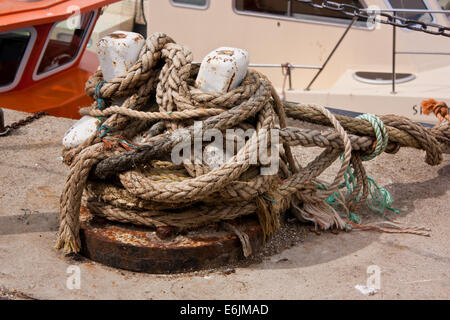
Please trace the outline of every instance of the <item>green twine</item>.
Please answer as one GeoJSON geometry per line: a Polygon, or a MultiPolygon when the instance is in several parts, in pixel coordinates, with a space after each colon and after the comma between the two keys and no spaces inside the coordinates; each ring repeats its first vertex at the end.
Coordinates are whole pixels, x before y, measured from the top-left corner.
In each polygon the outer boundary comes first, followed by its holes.
{"type": "Polygon", "coordinates": [[[98,137],[102,138],[108,134],[108,133],[112,131],[110,127],[106,125],[100,125],[100,123],[97,127],[97,132],[100,133],[100,136],[98,137]]]}
{"type": "Polygon", "coordinates": [[[101,87],[107,81],[101,80],[103,81],[99,81],[96,85],[94,93],[97,99],[97,105],[98,109],[102,110],[106,107],[104,99],[100,97],[101,95],[100,91],[101,87]]]}
{"type": "Polygon", "coordinates": [[[371,210],[383,214],[386,209],[391,210],[397,214],[401,214],[399,210],[390,206],[394,201],[389,192],[384,188],[378,185],[372,177],[367,176],[369,185],[369,192],[371,196],[373,202],[367,201],[367,204],[371,210]]]}
{"type": "MultiPolygon", "coordinates": [[[[102,85],[107,82],[103,80],[97,83],[95,87],[94,94],[97,99],[97,108],[100,110],[104,110],[106,106],[103,98],[101,98],[101,92],[100,92],[102,85]]],[[[102,138],[108,134],[110,131],[111,133],[111,129],[108,125],[103,125],[104,119],[103,117],[98,117],[96,118],[100,121],[99,122],[97,126],[97,132],[100,133],[99,137],[102,138]]]]}
{"type": "Polygon", "coordinates": [[[350,212],[349,217],[348,217],[350,221],[355,222],[353,223],[359,224],[361,220],[360,219],[360,218],[356,213],[352,212],[350,212]]]}
{"type": "MultiPolygon", "coordinates": [[[[373,211],[383,214],[386,208],[398,214],[401,212],[397,209],[390,206],[394,200],[386,189],[378,185],[373,178],[367,175],[369,187],[369,192],[371,199],[367,199],[366,202],[369,208],[373,211]]],[[[376,116],[372,114],[364,114],[357,117],[357,118],[369,121],[375,132],[377,141],[374,151],[370,154],[360,158],[364,161],[372,159],[384,152],[388,143],[388,133],[382,121],[376,116]]],[[[356,186],[356,179],[352,165],[349,165],[344,173],[344,182],[337,187],[341,189],[345,187],[347,190],[347,196],[351,196],[356,186]]],[[[340,196],[338,192],[335,192],[327,198],[326,201],[330,206],[336,206],[336,201],[340,196]]],[[[361,221],[358,215],[354,212],[350,212],[348,217],[351,222],[358,223],[361,221]]],[[[328,189],[319,183],[318,189],[324,190],[328,189]]],[[[356,202],[360,199],[361,195],[357,194],[354,200],[356,202]]],[[[343,162],[343,153],[340,158],[343,162]]]]}
{"type": "Polygon", "coordinates": [[[266,200],[271,202],[275,204],[276,202],[276,200],[268,198],[267,196],[263,195],[261,196],[266,200]]]}
{"type": "Polygon", "coordinates": [[[119,141],[120,141],[120,142],[125,144],[134,149],[136,149],[136,146],[132,144],[121,138],[116,139],[119,141]]]}
{"type": "MultiPolygon", "coordinates": [[[[394,200],[386,189],[380,186],[376,183],[375,179],[367,175],[368,182],[369,186],[369,192],[371,199],[367,199],[366,203],[371,210],[378,213],[383,214],[386,209],[390,210],[396,213],[396,214],[400,214],[400,212],[397,208],[390,207],[394,200]]],[[[347,195],[351,196],[356,186],[356,180],[350,165],[344,175],[345,182],[339,185],[339,188],[347,187],[347,195]]],[[[331,205],[335,204],[336,198],[340,196],[336,191],[327,199],[327,203],[331,205]]],[[[356,194],[354,201],[357,202],[360,198],[361,194],[356,194]]]]}
{"type": "Polygon", "coordinates": [[[363,156],[361,159],[364,161],[370,160],[383,153],[387,146],[388,142],[388,133],[381,119],[376,116],[372,114],[368,114],[366,113],[355,118],[367,120],[372,126],[375,132],[376,137],[377,141],[374,151],[369,155],[363,156]]]}

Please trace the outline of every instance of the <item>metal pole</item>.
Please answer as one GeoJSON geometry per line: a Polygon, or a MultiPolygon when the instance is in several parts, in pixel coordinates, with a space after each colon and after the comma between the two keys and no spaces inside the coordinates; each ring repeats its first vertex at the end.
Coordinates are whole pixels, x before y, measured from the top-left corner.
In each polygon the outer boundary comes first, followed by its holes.
{"type": "MultiPolygon", "coordinates": [[[[263,67],[274,68],[278,68],[283,67],[283,64],[278,63],[276,64],[271,64],[255,63],[251,63],[250,62],[249,67],[258,67],[265,68],[263,67]]],[[[319,66],[309,65],[289,64],[289,67],[292,69],[315,69],[319,70],[323,67],[319,66]]],[[[200,63],[196,62],[191,63],[200,65],[200,63]]]]}
{"type": "Polygon", "coordinates": [[[418,51],[396,51],[396,55],[401,54],[420,55],[450,55],[450,52],[436,52],[418,51]]]}
{"type": "Polygon", "coordinates": [[[358,17],[356,16],[355,16],[342,35],[329,55],[325,61],[322,66],[308,85],[305,89],[305,91],[309,91],[311,86],[324,69],[327,64],[341,43],[345,37],[348,32],[356,21],[357,21],[358,17]]]}
{"type": "MultiPolygon", "coordinates": [[[[395,94],[396,92],[396,48],[396,27],[394,24],[393,28],[393,37],[392,56],[392,94],[395,94]]],[[[395,24],[395,18],[396,16],[394,12],[393,17],[394,22],[395,24]]]]}
{"type": "Polygon", "coordinates": [[[292,83],[291,72],[291,68],[289,64],[287,68],[287,69],[289,84],[289,90],[292,90],[292,83]]]}
{"type": "Polygon", "coordinates": [[[9,129],[6,129],[4,123],[4,114],[2,109],[0,107],[0,136],[5,135],[9,132],[9,129]]]}
{"type": "MultiPolygon", "coordinates": [[[[431,13],[446,14],[450,14],[450,10],[433,10],[413,9],[383,9],[379,8],[381,9],[376,9],[376,12],[379,13],[391,12],[392,13],[431,13]]],[[[360,9],[360,11],[365,12],[373,12],[373,9],[360,9]]]]}

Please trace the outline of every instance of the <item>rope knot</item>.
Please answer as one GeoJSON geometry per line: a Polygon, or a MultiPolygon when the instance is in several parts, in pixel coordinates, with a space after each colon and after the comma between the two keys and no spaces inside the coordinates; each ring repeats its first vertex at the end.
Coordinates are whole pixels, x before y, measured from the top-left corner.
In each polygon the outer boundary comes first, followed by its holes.
{"type": "Polygon", "coordinates": [[[430,114],[432,111],[441,123],[445,121],[449,121],[450,123],[450,118],[449,109],[446,103],[444,102],[437,102],[437,101],[433,99],[429,99],[421,102],[422,112],[426,115],[430,114]]]}
{"type": "Polygon", "coordinates": [[[107,126],[109,125],[99,123],[97,127],[97,131],[99,134],[99,138],[101,139],[105,137],[106,135],[112,131],[111,127],[107,126]]]}
{"type": "Polygon", "coordinates": [[[369,122],[372,126],[375,132],[376,140],[374,143],[373,151],[369,155],[365,155],[360,158],[364,161],[370,160],[384,152],[388,144],[389,136],[385,126],[382,120],[376,116],[372,114],[367,114],[367,113],[356,117],[359,119],[363,119],[369,122]]]}

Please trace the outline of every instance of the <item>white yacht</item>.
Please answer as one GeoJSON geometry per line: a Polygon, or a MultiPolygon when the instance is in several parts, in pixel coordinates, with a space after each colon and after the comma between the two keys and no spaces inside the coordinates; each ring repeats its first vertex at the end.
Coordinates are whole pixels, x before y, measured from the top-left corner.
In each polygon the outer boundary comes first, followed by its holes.
{"type": "MultiPolygon", "coordinates": [[[[319,104],[343,110],[381,114],[399,114],[420,122],[437,123],[436,117],[423,115],[420,106],[422,100],[430,98],[450,103],[450,36],[435,35],[376,22],[372,17],[385,18],[384,13],[433,25],[450,26],[450,0],[342,0],[328,1],[328,5],[338,7],[335,2],[355,6],[372,15],[370,19],[354,18],[337,10],[316,7],[294,0],[148,0],[147,21],[149,34],[156,31],[162,31],[170,35],[178,42],[191,47],[196,61],[201,61],[206,54],[218,47],[227,46],[247,49],[250,55],[251,65],[268,76],[287,101],[319,104]]],[[[323,5],[323,0],[313,0],[314,4],[323,5]]]]}

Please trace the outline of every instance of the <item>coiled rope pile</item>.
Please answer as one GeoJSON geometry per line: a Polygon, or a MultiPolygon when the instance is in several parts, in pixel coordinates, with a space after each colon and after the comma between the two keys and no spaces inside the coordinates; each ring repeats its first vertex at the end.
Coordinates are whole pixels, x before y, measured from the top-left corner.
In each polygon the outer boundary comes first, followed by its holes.
{"type": "Polygon", "coordinates": [[[102,216],[107,219],[155,228],[167,226],[180,230],[195,229],[212,223],[228,221],[244,215],[256,214],[266,237],[271,235],[279,228],[279,214],[289,209],[300,219],[313,222],[321,228],[348,228],[349,224],[325,201],[337,192],[348,169],[352,172],[354,187],[350,196],[344,198],[340,201],[353,211],[356,204],[365,201],[369,192],[369,184],[362,161],[382,152],[395,153],[401,146],[425,150],[427,164],[436,165],[442,161],[441,144],[450,144],[449,124],[429,130],[405,118],[394,116],[374,117],[374,126],[367,120],[334,115],[321,106],[283,104],[268,79],[258,72],[249,70],[241,85],[225,94],[203,93],[193,86],[198,67],[192,65],[192,52],[161,33],[155,33],[147,39],[138,60],[126,75],[105,82],[99,69],[86,84],[88,94],[97,100],[91,107],[82,109],[80,114],[99,117],[98,132],[76,148],[64,150],[63,157],[70,169],[61,197],[60,229],[56,247],[69,253],[79,251],[80,207],[82,202],[93,214],[102,216]],[[233,128],[255,129],[254,133],[241,149],[235,151],[234,157],[212,169],[203,163],[188,162],[178,165],[169,162],[172,148],[186,138],[179,131],[183,129],[194,135],[194,120],[202,121],[203,129],[216,129],[222,131],[233,128]],[[260,143],[270,145],[279,143],[279,171],[271,175],[260,175],[262,163],[251,164],[250,157],[260,143]],[[290,147],[299,145],[305,147],[322,147],[324,151],[306,166],[302,168],[291,153],[290,147]],[[316,178],[341,155],[341,166],[333,182],[325,187],[316,178]],[[286,117],[320,124],[333,128],[323,131],[286,127],[286,117]],[[278,130],[280,141],[269,141],[270,130],[278,130]],[[118,106],[111,102],[118,99],[126,99],[118,106]],[[382,122],[385,127],[380,130],[373,129],[382,122]]]}

